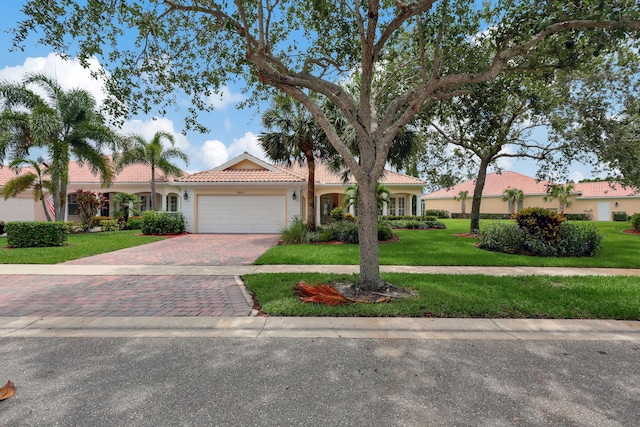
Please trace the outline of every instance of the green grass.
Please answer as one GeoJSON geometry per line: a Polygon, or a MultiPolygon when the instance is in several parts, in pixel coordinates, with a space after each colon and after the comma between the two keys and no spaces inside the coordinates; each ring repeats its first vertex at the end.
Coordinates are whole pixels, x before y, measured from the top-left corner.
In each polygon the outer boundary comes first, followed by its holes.
{"type": "Polygon", "coordinates": [[[290,288],[301,279],[309,283],[329,283],[333,281],[352,282],[355,277],[347,275],[285,273],[279,274],[255,274],[243,276],[247,287],[253,293],[265,313],[274,316],[330,316],[423,317],[500,318],[564,318],[583,319],[587,318],[608,319],[640,320],[640,289],[637,278],[614,276],[564,277],[530,276],[493,277],[478,275],[450,275],[384,274],[382,278],[397,286],[417,290],[417,297],[399,299],[388,303],[374,304],[355,304],[330,307],[317,304],[301,303],[290,288]]]}
{"type": "Polygon", "coordinates": [[[153,236],[140,236],[140,230],[125,230],[116,232],[83,233],[70,235],[66,245],[61,247],[27,248],[7,248],[7,237],[0,237],[0,264],[53,264],[113,251],[163,240],[165,237],[153,236]]]}
{"type": "MultiPolygon", "coordinates": [[[[621,231],[632,227],[626,222],[594,222],[603,236],[602,247],[594,257],[550,258],[504,254],[482,250],[474,246],[478,239],[454,236],[469,231],[469,220],[444,220],[448,228],[444,230],[395,230],[401,241],[393,243],[383,243],[379,245],[380,265],[426,265],[509,266],[603,267],[618,268],[640,268],[640,235],[625,234],[621,231]]],[[[257,260],[255,264],[359,264],[359,249],[357,245],[300,244],[301,245],[281,245],[271,248],[257,260]]]]}

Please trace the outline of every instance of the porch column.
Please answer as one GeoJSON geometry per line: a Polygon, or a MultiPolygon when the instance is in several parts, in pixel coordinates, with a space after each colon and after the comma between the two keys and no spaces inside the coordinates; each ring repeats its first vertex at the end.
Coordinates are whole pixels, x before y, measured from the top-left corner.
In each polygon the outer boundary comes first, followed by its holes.
{"type": "Polygon", "coordinates": [[[416,216],[421,217],[422,215],[422,200],[420,196],[421,195],[416,195],[416,216]]]}
{"type": "Polygon", "coordinates": [[[385,200],[383,202],[382,210],[382,214],[383,216],[387,216],[388,214],[388,207],[386,197],[385,200]]]}
{"type": "Polygon", "coordinates": [[[315,207],[316,225],[321,225],[321,211],[322,207],[320,203],[320,196],[316,194],[315,199],[315,207]]]}

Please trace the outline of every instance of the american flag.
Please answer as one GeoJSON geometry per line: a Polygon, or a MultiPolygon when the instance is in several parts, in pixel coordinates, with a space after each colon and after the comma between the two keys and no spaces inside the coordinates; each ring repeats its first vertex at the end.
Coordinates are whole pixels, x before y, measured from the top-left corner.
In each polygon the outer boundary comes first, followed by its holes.
{"type": "Polygon", "coordinates": [[[55,209],[54,200],[52,196],[50,196],[46,201],[47,206],[49,211],[51,214],[51,215],[55,217],[55,209]]]}

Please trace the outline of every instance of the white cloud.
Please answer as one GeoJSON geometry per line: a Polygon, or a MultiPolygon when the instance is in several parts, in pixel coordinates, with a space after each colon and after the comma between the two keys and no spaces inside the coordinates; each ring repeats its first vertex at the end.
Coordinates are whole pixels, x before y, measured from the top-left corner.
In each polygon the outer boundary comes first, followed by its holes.
{"type": "Polygon", "coordinates": [[[175,130],[174,123],[170,119],[164,118],[155,118],[148,120],[133,120],[125,122],[119,132],[124,135],[134,134],[138,134],[148,141],[152,139],[156,132],[161,131],[167,132],[173,135],[175,139],[175,146],[186,152],[191,146],[186,136],[175,130]]]}
{"type": "Polygon", "coordinates": [[[576,182],[576,183],[586,178],[586,176],[582,173],[578,171],[574,171],[569,174],[569,182],[576,182]]]}
{"type": "MultiPolygon", "coordinates": [[[[106,97],[103,87],[103,82],[95,79],[90,75],[91,71],[83,67],[78,60],[72,59],[65,60],[55,53],[51,53],[45,57],[30,57],[26,59],[22,65],[11,67],[6,67],[0,70],[0,80],[5,80],[18,82],[22,80],[27,73],[42,73],[56,80],[61,87],[65,90],[77,88],[86,90],[93,95],[100,107],[106,97]]],[[[92,70],[99,70],[101,67],[97,59],[93,58],[89,61],[92,70]]]]}
{"type": "Polygon", "coordinates": [[[225,129],[225,130],[229,131],[233,129],[233,124],[229,118],[225,118],[224,123],[223,121],[223,125],[225,129]]]}
{"type": "Polygon", "coordinates": [[[236,104],[244,100],[244,96],[239,93],[234,93],[230,90],[228,86],[223,85],[217,93],[212,94],[207,98],[207,102],[216,109],[223,109],[231,104],[236,104]]]}
{"type": "Polygon", "coordinates": [[[264,153],[259,145],[257,135],[251,132],[247,132],[240,138],[235,140],[227,147],[222,141],[216,140],[208,140],[201,146],[200,153],[204,163],[207,167],[212,168],[217,166],[233,158],[246,152],[254,156],[264,160],[266,159],[264,153]]]}

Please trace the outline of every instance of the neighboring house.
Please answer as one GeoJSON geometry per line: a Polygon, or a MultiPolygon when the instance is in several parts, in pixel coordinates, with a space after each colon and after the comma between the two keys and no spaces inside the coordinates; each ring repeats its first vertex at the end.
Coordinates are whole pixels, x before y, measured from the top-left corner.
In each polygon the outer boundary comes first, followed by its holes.
{"type": "MultiPolygon", "coordinates": [[[[277,233],[287,226],[294,216],[305,217],[307,178],[306,166],[294,165],[290,168],[274,165],[245,153],[211,170],[186,175],[180,178],[167,178],[156,170],[156,204],[166,211],[183,212],[188,233],[277,233]]],[[[146,165],[130,165],[118,174],[109,188],[105,189],[100,188],[100,180],[86,167],[81,167],[73,161],[70,165],[70,180],[68,188],[68,220],[77,221],[75,193],[80,189],[102,192],[108,199],[114,193],[123,192],[138,194],[143,201],[142,211],[150,208],[150,168],[146,165]]],[[[387,170],[380,181],[392,194],[380,213],[391,215],[421,215],[419,200],[425,183],[419,179],[387,170]]],[[[316,166],[316,223],[321,224],[329,221],[331,208],[343,205],[345,189],[355,181],[351,180],[344,183],[339,175],[330,172],[324,163],[318,162],[316,166]]],[[[0,220],[6,221],[21,220],[45,220],[40,203],[35,203],[30,193],[26,193],[19,198],[4,201],[0,196],[0,220]]],[[[15,173],[5,166],[0,171],[0,189],[5,182],[14,177],[15,173]]],[[[100,214],[108,217],[117,207],[111,202],[100,214]]]]}
{"type": "MultiPolygon", "coordinates": [[[[636,193],[633,189],[614,182],[586,182],[575,184],[570,206],[564,208],[564,212],[569,214],[576,213],[589,213],[594,221],[611,221],[613,212],[624,211],[629,215],[640,212],[640,193],[636,193]]],[[[544,201],[543,197],[547,195],[547,190],[550,184],[548,181],[538,181],[531,177],[515,172],[505,171],[500,174],[496,173],[488,174],[483,192],[481,207],[481,213],[490,213],[507,214],[511,211],[507,201],[502,200],[504,191],[509,188],[516,188],[522,190],[525,196],[517,210],[527,207],[542,207],[557,210],[559,206],[558,200],[544,201]]],[[[452,213],[459,213],[461,203],[453,199],[462,191],[468,191],[471,200],[476,180],[470,180],[447,189],[442,189],[422,196],[425,210],[446,210],[452,213]]]]}

